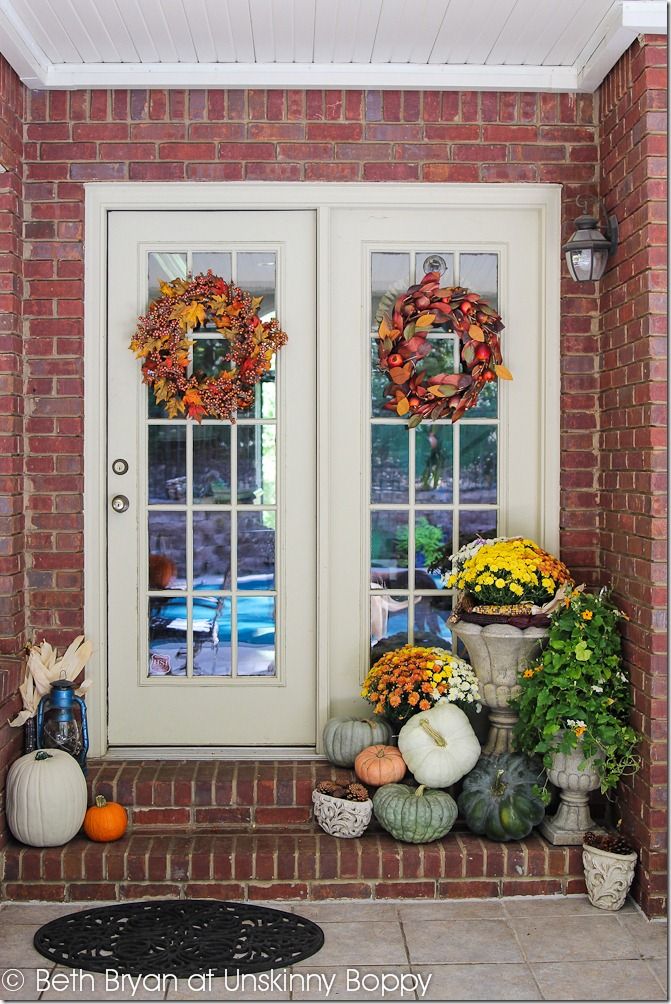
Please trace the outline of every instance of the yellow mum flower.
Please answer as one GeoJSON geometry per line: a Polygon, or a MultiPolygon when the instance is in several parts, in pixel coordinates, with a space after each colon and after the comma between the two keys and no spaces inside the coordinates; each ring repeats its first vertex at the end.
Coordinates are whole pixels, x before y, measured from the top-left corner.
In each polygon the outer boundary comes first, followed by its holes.
{"type": "Polygon", "coordinates": [[[525,669],[523,673],[523,677],[528,679],[533,677],[534,675],[534,670],[532,669],[525,669]]]}
{"type": "Polygon", "coordinates": [[[500,589],[505,587],[506,584],[504,580],[500,578],[497,578],[495,582],[495,586],[500,589]]]}
{"type": "Polygon", "coordinates": [[[582,614],[582,619],[586,621],[590,621],[593,617],[593,612],[589,610],[585,610],[582,614]]]}

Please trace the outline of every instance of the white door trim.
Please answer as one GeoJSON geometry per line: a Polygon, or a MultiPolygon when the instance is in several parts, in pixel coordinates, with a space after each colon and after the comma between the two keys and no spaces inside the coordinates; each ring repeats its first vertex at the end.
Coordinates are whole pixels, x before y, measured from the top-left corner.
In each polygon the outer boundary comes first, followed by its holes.
{"type": "MultiPolygon", "coordinates": [[[[559,543],[559,381],[561,186],[536,184],[451,184],[212,183],[89,183],[85,185],[85,244],[84,453],[85,475],[84,502],[84,615],[86,635],[94,642],[94,652],[86,671],[94,683],[87,697],[92,757],[107,753],[106,649],[107,625],[106,595],[100,584],[106,581],[106,355],[101,335],[106,329],[107,299],[107,213],[116,210],[264,210],[311,209],[317,211],[318,397],[317,428],[318,487],[317,563],[318,567],[317,626],[317,737],[321,734],[329,710],[329,555],[332,542],[328,509],[331,492],[328,458],[330,430],[328,351],[332,321],[330,277],[330,213],[333,208],[355,207],[514,208],[535,209],[539,214],[543,238],[540,248],[530,248],[528,253],[542,256],[544,410],[543,417],[543,538],[546,548],[557,550],[559,543]]],[[[221,749],[221,757],[238,754],[221,749]]]]}

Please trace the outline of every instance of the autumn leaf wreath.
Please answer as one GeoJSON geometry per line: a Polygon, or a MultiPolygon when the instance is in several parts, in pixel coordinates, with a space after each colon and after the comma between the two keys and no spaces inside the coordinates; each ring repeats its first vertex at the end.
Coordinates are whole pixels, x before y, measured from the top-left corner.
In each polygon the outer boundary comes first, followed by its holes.
{"type": "Polygon", "coordinates": [[[236,412],[248,409],[254,404],[256,386],[271,368],[274,354],[288,341],[276,318],[261,320],[258,313],[263,297],[257,297],[210,272],[160,283],[161,296],[151,303],[147,314],[139,318],[129,347],[142,362],[142,380],[152,388],[157,403],[163,403],[168,416],[172,418],[183,414],[199,422],[205,417],[235,421],[236,412]],[[214,375],[196,371],[193,367],[191,350],[195,342],[188,333],[211,328],[213,336],[220,335],[227,344],[219,372],[214,375]]]}

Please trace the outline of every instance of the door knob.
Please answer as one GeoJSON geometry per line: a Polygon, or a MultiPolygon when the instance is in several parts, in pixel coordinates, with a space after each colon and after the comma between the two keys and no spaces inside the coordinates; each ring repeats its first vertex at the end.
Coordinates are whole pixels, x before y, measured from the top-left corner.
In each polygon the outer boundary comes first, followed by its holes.
{"type": "Polygon", "coordinates": [[[111,505],[114,511],[118,513],[122,513],[128,510],[129,506],[129,501],[127,497],[123,495],[117,495],[112,498],[111,505]]]}

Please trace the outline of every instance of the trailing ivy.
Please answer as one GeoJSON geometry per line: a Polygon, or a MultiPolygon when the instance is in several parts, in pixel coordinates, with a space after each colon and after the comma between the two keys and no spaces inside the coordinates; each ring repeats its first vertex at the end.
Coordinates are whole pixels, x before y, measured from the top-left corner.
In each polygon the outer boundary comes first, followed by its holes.
{"type": "Polygon", "coordinates": [[[540,754],[546,767],[550,767],[555,752],[569,753],[579,745],[584,755],[583,764],[592,757],[600,778],[601,791],[605,793],[615,788],[621,777],[634,774],[640,768],[640,759],[635,750],[641,738],[629,724],[631,704],[630,682],[622,664],[621,639],[618,624],[626,616],[612,603],[608,590],[593,594],[576,588],[552,615],[548,643],[538,664],[523,671],[519,679],[521,694],[509,703],[518,711],[519,719],[514,729],[514,741],[517,748],[528,755],[540,754]]]}

